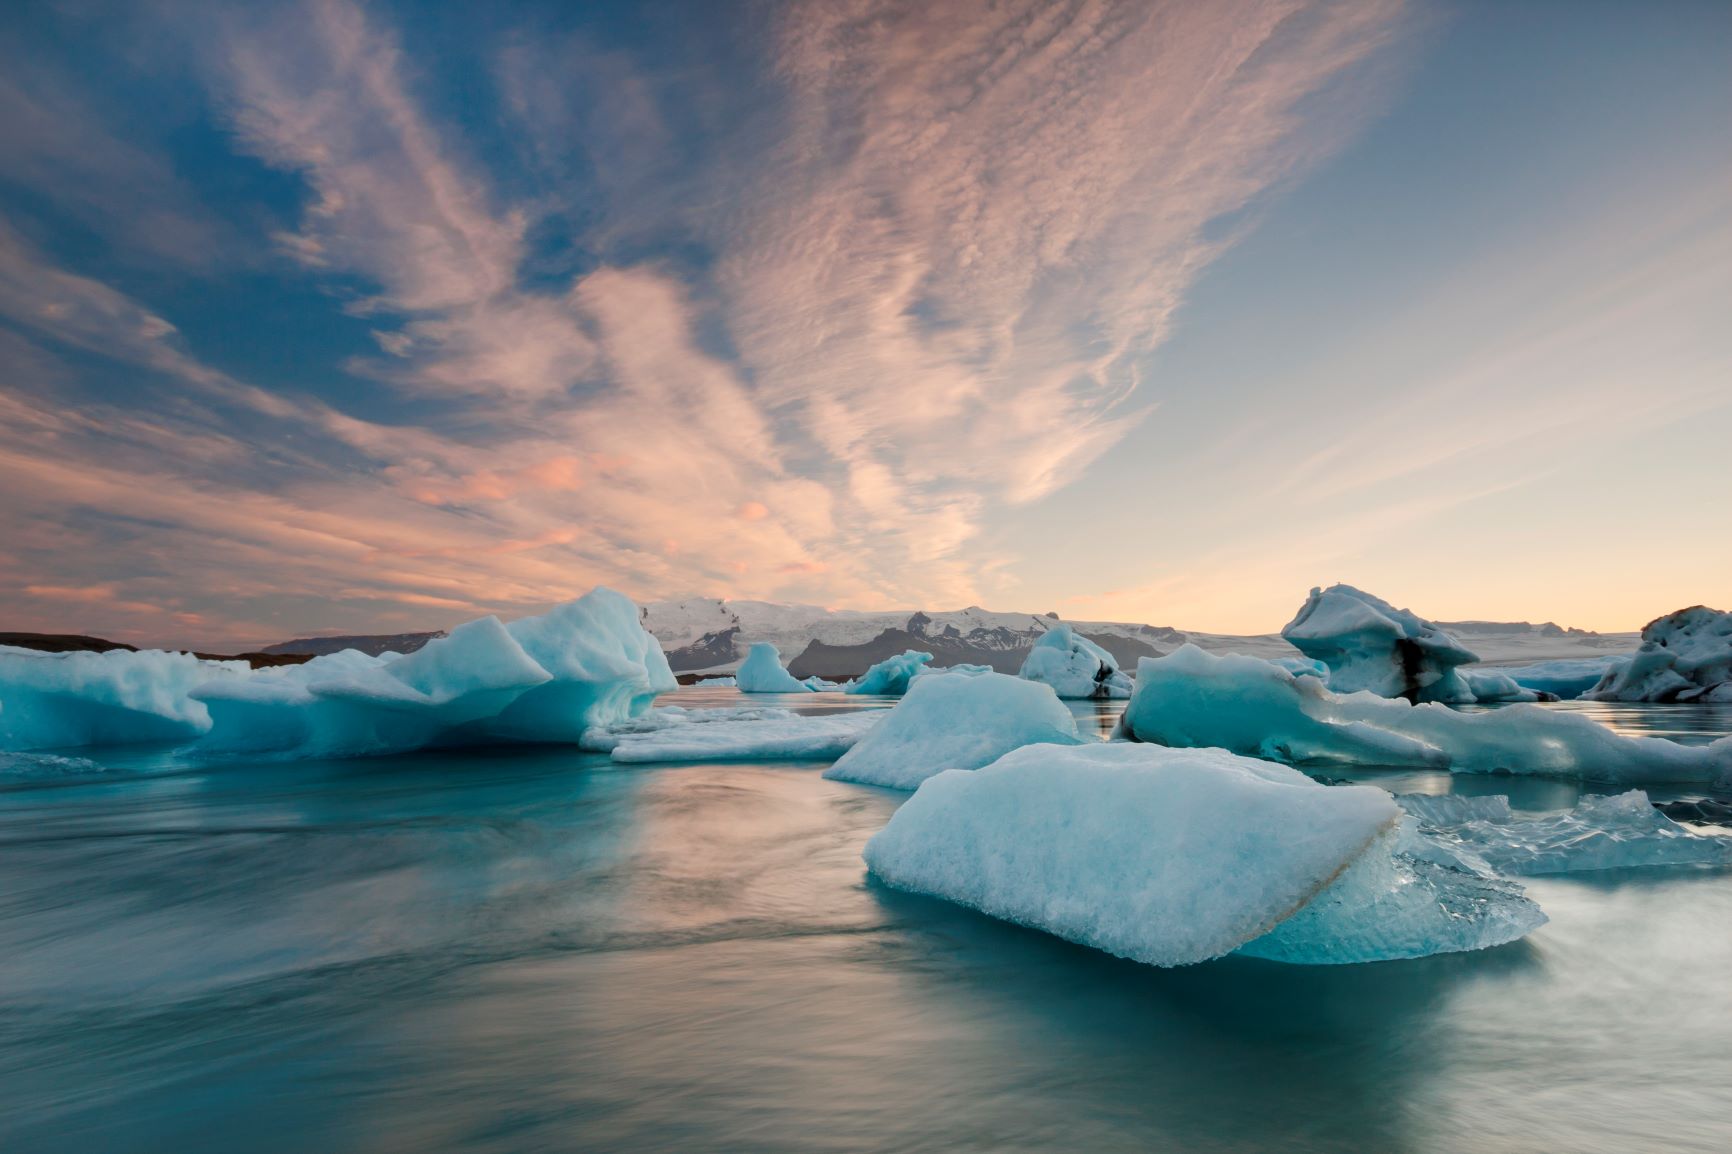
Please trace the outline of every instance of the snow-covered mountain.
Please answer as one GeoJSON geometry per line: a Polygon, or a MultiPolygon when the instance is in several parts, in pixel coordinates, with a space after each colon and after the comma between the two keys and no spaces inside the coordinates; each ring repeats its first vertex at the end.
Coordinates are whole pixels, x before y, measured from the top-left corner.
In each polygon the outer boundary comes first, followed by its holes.
{"type": "MultiPolygon", "coordinates": [[[[641,611],[645,628],[660,641],[675,672],[720,671],[735,665],[752,642],[774,643],[796,677],[855,675],[876,661],[911,647],[933,652],[941,666],[971,661],[1014,673],[1035,641],[1061,622],[1055,614],[993,611],[974,606],[959,610],[847,611],[798,604],[696,598],[648,603],[641,611]]],[[[1488,663],[1520,663],[1631,651],[1638,642],[1637,634],[1596,634],[1543,623],[1460,622],[1448,627],[1488,663]]],[[[1124,669],[1134,670],[1137,657],[1161,655],[1188,641],[1212,652],[1234,652],[1263,657],[1292,656],[1298,652],[1278,634],[1221,635],[1132,622],[1066,621],[1074,630],[1110,651],[1124,669]]]]}

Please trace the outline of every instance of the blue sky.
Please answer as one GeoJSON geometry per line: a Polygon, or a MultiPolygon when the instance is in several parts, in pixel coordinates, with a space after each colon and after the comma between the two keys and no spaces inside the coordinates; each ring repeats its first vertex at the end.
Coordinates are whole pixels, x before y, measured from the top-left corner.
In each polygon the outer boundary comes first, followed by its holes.
{"type": "Polygon", "coordinates": [[[1732,136],[1732,9],[1721,3],[1245,3],[373,4],[15,5],[0,36],[0,592],[5,626],[223,646],[316,631],[383,631],[530,611],[604,582],[637,597],[736,595],[860,608],[984,605],[1230,631],[1277,629],[1311,585],[1346,579],[1435,617],[1531,618],[1616,630],[1694,601],[1732,601],[1732,136]]]}

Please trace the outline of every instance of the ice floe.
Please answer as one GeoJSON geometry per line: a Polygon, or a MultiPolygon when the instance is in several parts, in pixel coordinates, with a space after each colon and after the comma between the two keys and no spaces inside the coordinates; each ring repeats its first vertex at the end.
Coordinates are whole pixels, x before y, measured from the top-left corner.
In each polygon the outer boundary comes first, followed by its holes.
{"type": "Polygon", "coordinates": [[[946,670],[925,673],[915,678],[907,694],[888,713],[887,717],[823,774],[826,778],[910,790],[932,775],[948,769],[974,770],[1021,746],[1036,743],[1077,744],[1081,741],[1073,714],[1046,685],[999,673],[946,670]]]}
{"type": "Polygon", "coordinates": [[[1516,939],[1544,922],[1544,916],[1516,885],[1404,855],[1397,850],[1402,812],[1388,793],[1374,787],[1321,785],[1295,770],[1213,749],[1183,750],[1120,743],[1077,746],[1030,745],[973,772],[946,771],[926,781],[864,849],[871,872],[891,886],[944,898],[1123,957],[1162,966],[1186,965],[1238,951],[1289,961],[1325,963],[1377,960],[1480,948],[1516,939]]]}
{"type": "Polygon", "coordinates": [[[52,653],[0,645],[0,750],[20,750],[188,740],[208,731],[212,722],[205,706],[188,696],[195,685],[244,677],[250,669],[245,661],[206,661],[186,653],[123,650],[52,653]]]}
{"type": "Polygon", "coordinates": [[[1265,660],[1234,655],[1214,656],[1188,644],[1165,657],[1140,661],[1135,693],[1117,727],[1121,737],[1179,747],[1216,746],[1244,754],[1291,763],[1436,767],[1462,772],[1506,772],[1551,775],[1632,785],[1654,782],[1705,782],[1732,786],[1732,737],[1707,746],[1687,746],[1661,739],[1621,736],[1585,717],[1523,704],[1465,714],[1439,704],[1416,705],[1367,693],[1335,694],[1314,677],[1297,677],[1265,660]]]}
{"type": "Polygon", "coordinates": [[[1732,864],[1732,838],[1693,833],[1657,810],[1643,791],[1634,790],[1618,795],[1585,797],[1571,810],[1560,813],[1517,817],[1505,796],[1402,795],[1396,801],[1418,821],[1422,833],[1449,850],[1458,859],[1465,858],[1503,875],[1532,875],[1642,867],[1732,864]]]}
{"type": "Polygon", "coordinates": [[[1066,625],[1059,625],[1050,630],[1032,646],[1019,674],[1022,678],[1050,685],[1061,699],[1122,699],[1131,696],[1131,679],[1119,669],[1115,659],[1103,648],[1066,625]]]}
{"type": "Polygon", "coordinates": [[[1327,665],[1329,687],[1339,693],[1366,691],[1388,698],[1402,697],[1410,701],[1460,703],[1479,701],[1536,700],[1536,694],[1499,675],[1481,672],[1465,677],[1459,667],[1479,662],[1479,657],[1441,627],[1352,586],[1337,584],[1326,589],[1315,588],[1281,635],[1306,656],[1327,665]]]}
{"type": "Polygon", "coordinates": [[[1584,696],[1590,699],[1608,701],[1693,702],[1732,702],[1732,613],[1695,605],[1650,622],[1643,630],[1641,648],[1627,660],[1610,668],[1584,696]]]}
{"type": "Polygon", "coordinates": [[[623,763],[682,761],[836,760],[847,752],[888,713],[876,710],[809,716],[778,708],[688,709],[666,706],[625,721],[591,729],[580,744],[587,750],[609,753],[613,761],[623,763]]]}
{"type": "Polygon", "coordinates": [[[1576,699],[1595,687],[1610,669],[1628,661],[1628,655],[1585,658],[1560,659],[1529,664],[1467,671],[1471,673],[1495,673],[1507,677],[1521,687],[1562,700],[1576,699]]]}

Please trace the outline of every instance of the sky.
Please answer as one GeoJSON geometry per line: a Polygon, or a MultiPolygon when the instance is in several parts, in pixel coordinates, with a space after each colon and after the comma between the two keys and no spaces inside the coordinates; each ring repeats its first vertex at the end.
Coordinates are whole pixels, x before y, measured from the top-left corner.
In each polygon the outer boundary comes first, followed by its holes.
{"type": "Polygon", "coordinates": [[[312,633],[402,631],[533,612],[604,583],[640,600],[719,595],[860,609],[990,607],[1244,634],[1279,629],[1313,585],[1347,581],[1436,619],[1529,620],[1622,631],[1689,603],[1732,607],[1732,11],[1722,0],[1459,2],[1260,0],[815,0],[805,3],[63,3],[11,3],[0,18],[0,627],[224,650],[312,633]]]}

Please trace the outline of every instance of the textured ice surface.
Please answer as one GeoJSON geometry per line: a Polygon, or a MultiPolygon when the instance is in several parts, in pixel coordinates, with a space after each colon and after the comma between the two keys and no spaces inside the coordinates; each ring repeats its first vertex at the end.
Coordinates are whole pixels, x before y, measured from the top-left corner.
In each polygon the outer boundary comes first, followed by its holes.
{"type": "Polygon", "coordinates": [[[1482,700],[1534,700],[1534,695],[1500,675],[1480,673],[1475,679],[1463,675],[1457,667],[1477,662],[1480,658],[1439,626],[1351,586],[1339,584],[1326,589],[1314,588],[1294,619],[1283,629],[1282,636],[1308,657],[1322,662],[1329,668],[1329,686],[1338,693],[1368,691],[1382,697],[1404,697],[1410,700],[1461,703],[1482,700]]]}
{"type": "Polygon", "coordinates": [[[308,756],[394,752],[430,746],[522,742],[578,742],[589,727],[617,722],[646,710],[656,695],[676,685],[658,645],[639,626],[635,605],[618,593],[598,589],[543,616],[522,619],[506,626],[491,616],[467,623],[409,655],[373,657],[351,650],[316,658],[304,665],[261,670],[201,686],[193,694],[209,708],[213,727],[197,747],[204,752],[265,751],[308,756]]]}
{"type": "Polygon", "coordinates": [[[737,689],[746,693],[801,693],[814,691],[813,687],[789,674],[781,662],[779,650],[769,642],[758,642],[751,646],[747,656],[735,673],[737,689]]]}
{"type": "Polygon", "coordinates": [[[1596,685],[1611,668],[1628,661],[1627,655],[1554,660],[1513,667],[1500,667],[1482,672],[1495,672],[1509,678],[1522,687],[1565,700],[1577,699],[1596,685]]]}
{"type": "Polygon", "coordinates": [[[1289,768],[1213,750],[1178,750],[1121,743],[1072,747],[1028,745],[973,773],[945,772],[927,781],[868,844],[864,855],[874,874],[895,887],[931,894],[1124,957],[1167,967],[1205,961],[1255,942],[1260,955],[1307,962],[1362,961],[1492,945],[1518,936],[1544,919],[1514,886],[1396,856],[1393,848],[1401,812],[1388,793],[1370,786],[1326,787],[1289,768]]]}
{"type": "Polygon", "coordinates": [[[48,653],[0,645],[0,749],[14,750],[186,740],[205,732],[211,723],[206,707],[188,696],[192,688],[215,679],[242,677],[250,668],[244,661],[210,662],[188,654],[157,651],[128,651],[48,653]]]}
{"type": "Polygon", "coordinates": [[[1122,699],[1131,696],[1131,679],[1120,671],[1115,660],[1106,650],[1076,632],[1069,625],[1059,625],[1050,630],[1033,645],[1020,671],[1021,678],[1050,685],[1061,699],[1122,699]]]}
{"type": "Polygon", "coordinates": [[[785,709],[757,708],[690,710],[669,706],[614,725],[590,730],[582,743],[585,749],[609,752],[613,761],[624,763],[687,761],[835,760],[853,747],[860,738],[881,721],[888,711],[877,710],[818,716],[801,715],[785,709]]]}
{"type": "Polygon", "coordinates": [[[1655,620],[1642,629],[1642,646],[1631,658],[1608,669],[1599,682],[1583,695],[1593,700],[1676,702],[1732,702],[1732,613],[1695,605],[1655,620]]]}
{"type": "Polygon", "coordinates": [[[908,650],[873,665],[858,679],[844,687],[848,694],[902,695],[906,693],[911,682],[933,658],[932,654],[914,650],[908,650]]]}
{"type": "Polygon", "coordinates": [[[1135,693],[1119,723],[1120,735],[1171,746],[1216,746],[1244,754],[1292,763],[1427,766],[1458,771],[1531,773],[1627,784],[1658,782],[1706,782],[1732,785],[1732,737],[1705,747],[1685,746],[1661,739],[1623,737],[1585,717],[1522,704],[1468,715],[1439,704],[1415,705],[1366,693],[1336,694],[1311,677],[1295,677],[1266,660],[1230,655],[1216,657],[1187,644],[1166,657],[1140,661],[1135,693]]]}
{"type": "Polygon", "coordinates": [[[1519,817],[1513,815],[1506,797],[1404,795],[1396,799],[1418,822],[1422,832],[1460,858],[1481,862],[1489,869],[1508,875],[1533,875],[1639,867],[1732,864],[1732,838],[1693,833],[1656,810],[1642,791],[1634,790],[1619,795],[1585,797],[1570,812],[1519,817]]]}
{"type": "Polygon", "coordinates": [[[824,773],[826,778],[911,790],[929,777],[946,769],[974,770],[1019,747],[1033,743],[1078,744],[1081,740],[1074,716],[1047,685],[993,672],[940,671],[920,675],[882,723],[824,773]]]}

